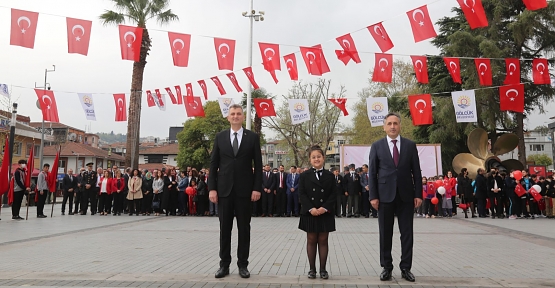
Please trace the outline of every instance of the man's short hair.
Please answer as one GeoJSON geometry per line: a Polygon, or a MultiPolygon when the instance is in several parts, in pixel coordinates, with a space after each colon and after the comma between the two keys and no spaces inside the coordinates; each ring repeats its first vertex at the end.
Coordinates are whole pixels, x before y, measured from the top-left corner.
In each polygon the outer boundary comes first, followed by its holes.
{"type": "Polygon", "coordinates": [[[46,162],[43,166],[43,168],[45,167],[49,167],[51,166],[47,163],[46,162]]]}
{"type": "Polygon", "coordinates": [[[297,169],[297,166],[293,165],[291,165],[291,168],[297,169]]]}
{"type": "Polygon", "coordinates": [[[229,109],[241,109],[242,111],[243,107],[239,104],[236,103],[231,105],[230,104],[229,109]]]}
{"type": "Polygon", "coordinates": [[[368,165],[367,164],[363,164],[362,167],[367,168],[368,168],[368,165]]]}
{"type": "Polygon", "coordinates": [[[18,164],[27,164],[27,161],[24,159],[20,159],[18,162],[18,164]]]}
{"type": "Polygon", "coordinates": [[[399,119],[399,123],[401,123],[401,117],[398,113],[394,112],[390,112],[384,117],[384,121],[383,121],[385,125],[387,118],[389,118],[391,116],[395,116],[399,119]]]}

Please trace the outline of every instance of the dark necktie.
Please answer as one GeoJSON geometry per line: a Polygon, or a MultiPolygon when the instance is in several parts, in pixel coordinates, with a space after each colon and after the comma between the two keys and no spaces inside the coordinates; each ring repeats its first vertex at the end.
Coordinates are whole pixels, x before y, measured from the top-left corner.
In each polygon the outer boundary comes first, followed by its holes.
{"type": "Polygon", "coordinates": [[[236,156],[238,152],[239,147],[238,143],[237,132],[234,132],[233,148],[234,156],[236,156]]]}
{"type": "Polygon", "coordinates": [[[318,179],[319,180],[322,174],[322,169],[314,169],[317,177],[318,179]]]}
{"type": "Polygon", "coordinates": [[[70,176],[70,180],[72,183],[72,176],[70,174],[69,178],[70,176]]]}
{"type": "Polygon", "coordinates": [[[395,166],[398,166],[399,158],[399,151],[396,144],[397,142],[397,140],[391,140],[394,146],[393,147],[393,159],[395,166]]]}

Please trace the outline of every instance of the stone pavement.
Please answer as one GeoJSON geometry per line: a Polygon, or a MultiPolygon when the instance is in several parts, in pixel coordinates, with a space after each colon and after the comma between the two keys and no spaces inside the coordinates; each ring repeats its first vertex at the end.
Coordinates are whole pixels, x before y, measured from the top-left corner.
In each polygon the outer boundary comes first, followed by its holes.
{"type": "MultiPolygon", "coordinates": [[[[60,216],[58,204],[53,218],[39,219],[33,216],[27,221],[16,221],[9,219],[10,209],[3,209],[0,224],[0,287],[30,286],[37,287],[236,287],[291,287],[347,287],[555,287],[555,220],[463,219],[460,215],[452,219],[415,219],[415,241],[413,270],[418,282],[410,283],[401,278],[399,268],[394,269],[394,279],[389,282],[379,282],[379,252],[377,219],[337,219],[337,231],[330,235],[330,251],[328,263],[329,280],[307,280],[308,265],[305,249],[305,234],[297,228],[299,218],[253,218],[250,261],[251,279],[240,278],[236,267],[231,266],[231,275],[222,279],[215,279],[212,274],[218,269],[218,222],[216,217],[92,216],[60,216]]],[[[399,233],[394,234],[393,256],[397,264],[400,257],[399,233]]],[[[236,252],[236,242],[231,249],[236,252]]],[[[36,215],[32,208],[29,215],[36,215]]]]}

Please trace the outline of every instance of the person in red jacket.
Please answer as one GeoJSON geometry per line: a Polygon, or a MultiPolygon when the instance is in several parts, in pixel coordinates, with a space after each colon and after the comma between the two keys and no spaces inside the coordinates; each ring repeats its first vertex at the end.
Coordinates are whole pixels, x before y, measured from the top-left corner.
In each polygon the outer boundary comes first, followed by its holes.
{"type": "Polygon", "coordinates": [[[456,187],[457,182],[456,178],[454,178],[452,173],[453,172],[449,171],[447,172],[447,176],[448,177],[444,178],[444,186],[446,190],[446,193],[450,193],[451,195],[451,199],[453,210],[452,209],[452,214],[453,216],[457,215],[456,210],[457,207],[456,202],[456,198],[457,194],[456,187]]]}
{"type": "Polygon", "coordinates": [[[185,189],[185,193],[188,195],[188,199],[189,215],[195,215],[197,214],[196,207],[196,203],[194,200],[194,198],[197,193],[197,186],[195,178],[191,179],[190,186],[185,189]],[[193,189],[188,189],[191,188],[193,189]]]}
{"type": "Polygon", "coordinates": [[[99,192],[99,207],[100,215],[106,215],[110,214],[111,210],[112,197],[111,193],[115,190],[113,178],[111,178],[111,173],[106,170],[101,177],[98,185],[100,189],[99,192]]]}

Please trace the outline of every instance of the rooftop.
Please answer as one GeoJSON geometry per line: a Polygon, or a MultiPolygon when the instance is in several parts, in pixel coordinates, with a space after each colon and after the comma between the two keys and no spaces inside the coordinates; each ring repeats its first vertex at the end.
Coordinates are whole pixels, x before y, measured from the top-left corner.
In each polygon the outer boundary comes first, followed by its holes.
{"type": "Polygon", "coordinates": [[[139,154],[144,155],[160,154],[167,155],[177,155],[179,151],[179,147],[177,143],[172,143],[174,144],[169,144],[156,147],[148,148],[141,150],[139,154]]]}
{"type": "MultiPolygon", "coordinates": [[[[60,146],[62,149],[60,155],[62,157],[74,157],[78,155],[80,157],[94,157],[105,158],[110,160],[121,161],[125,161],[125,158],[117,154],[113,153],[110,155],[108,155],[108,151],[92,147],[86,144],[77,143],[73,142],[67,142],[60,146]]],[[[57,146],[55,145],[44,147],[44,156],[55,156],[57,151],[57,146]]]]}
{"type": "MultiPolygon", "coordinates": [[[[84,133],[86,131],[76,128],[72,127],[68,125],[62,124],[64,123],[45,122],[45,128],[51,128],[55,129],[64,128],[68,128],[80,131],[84,133]]],[[[41,127],[42,123],[43,122],[31,122],[29,125],[33,127],[41,127]]]]}

